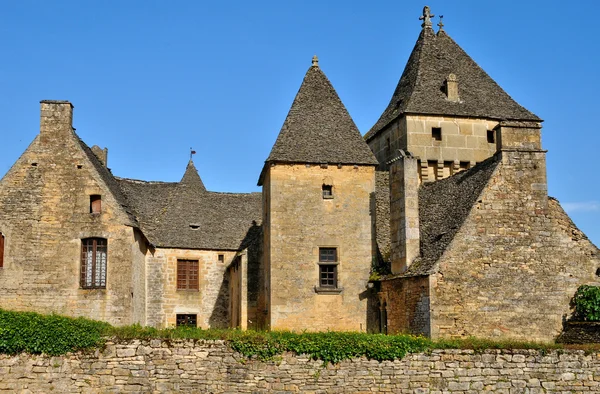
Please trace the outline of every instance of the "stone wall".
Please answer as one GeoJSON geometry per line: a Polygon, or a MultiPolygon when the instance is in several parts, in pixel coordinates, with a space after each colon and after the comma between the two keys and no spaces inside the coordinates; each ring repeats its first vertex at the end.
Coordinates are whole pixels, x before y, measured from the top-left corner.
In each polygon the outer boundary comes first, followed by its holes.
{"type": "Polygon", "coordinates": [[[492,393],[593,393],[600,391],[600,353],[586,354],[581,351],[542,352],[533,350],[490,350],[479,353],[471,350],[435,350],[428,354],[410,354],[402,360],[380,362],[363,358],[326,366],[305,356],[284,355],[271,362],[248,360],[232,351],[221,341],[200,342],[151,340],[120,343],[108,343],[104,349],[88,353],[77,353],[59,357],[20,355],[14,356],[0,355],[0,392],[57,392],[88,393],[153,392],[223,393],[368,393],[377,392],[442,394],[447,393],[473,393],[485,391],[492,393]]]}
{"type": "Polygon", "coordinates": [[[449,247],[439,261],[439,272],[431,277],[432,337],[474,336],[481,337],[498,337],[546,341],[554,340],[561,331],[564,320],[570,316],[570,301],[581,284],[600,285],[600,281],[596,273],[600,263],[600,252],[572,222],[556,200],[547,198],[545,152],[540,150],[539,127],[516,129],[502,128],[505,143],[511,142],[509,136],[516,133],[531,135],[528,139],[518,138],[522,146],[511,145],[500,153],[501,163],[495,171],[449,247]]]}
{"type": "Polygon", "coordinates": [[[402,149],[421,159],[420,177],[422,181],[428,182],[445,178],[459,171],[469,168],[493,155],[496,150],[496,143],[488,141],[488,130],[492,132],[499,122],[493,120],[469,118],[430,116],[409,115],[398,118],[375,137],[368,141],[369,146],[380,163],[379,170],[388,169],[387,162],[392,159],[397,149],[402,149]],[[441,140],[437,140],[432,137],[432,127],[441,128],[441,140]]]}
{"type": "Polygon", "coordinates": [[[233,251],[217,251],[158,248],[148,253],[146,258],[148,281],[147,299],[148,305],[148,316],[147,325],[158,327],[176,326],[176,314],[197,314],[197,327],[208,328],[224,328],[229,327],[229,292],[227,268],[237,254],[233,251]],[[178,259],[198,261],[199,275],[199,290],[177,290],[177,263],[178,259]],[[219,261],[219,255],[223,255],[223,262],[219,261]]]}
{"type": "Polygon", "coordinates": [[[402,333],[412,333],[430,336],[430,289],[428,276],[417,276],[419,277],[398,278],[387,280],[381,282],[381,298],[385,304],[385,308],[387,319],[387,333],[391,334],[402,333]]]}
{"type": "Polygon", "coordinates": [[[138,261],[142,252],[136,242],[131,220],[109,188],[79,141],[72,128],[72,105],[67,102],[41,102],[41,132],[0,182],[0,231],[5,237],[4,267],[0,269],[0,297],[2,308],[91,317],[117,325],[131,324],[143,318],[143,283],[134,283],[132,261],[138,261]],[[82,242],[84,238],[105,238],[108,243],[106,285],[103,289],[83,289],[80,285],[82,242]],[[101,213],[90,213],[90,195],[101,195],[101,213]]]}
{"type": "Polygon", "coordinates": [[[266,279],[270,282],[267,286],[269,328],[274,329],[307,330],[313,331],[340,330],[365,331],[378,329],[375,292],[367,288],[375,247],[374,227],[375,171],[374,166],[289,164],[271,164],[268,168],[264,191],[266,203],[264,227],[266,279]],[[331,262],[337,266],[337,288],[319,288],[319,248],[336,248],[338,261],[331,262]],[[332,196],[323,197],[323,185],[332,186],[332,196]]]}

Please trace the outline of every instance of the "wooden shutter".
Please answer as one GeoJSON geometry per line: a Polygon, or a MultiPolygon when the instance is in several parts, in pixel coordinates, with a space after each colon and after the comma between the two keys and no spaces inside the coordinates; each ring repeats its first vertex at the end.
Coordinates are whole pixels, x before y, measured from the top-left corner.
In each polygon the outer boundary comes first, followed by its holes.
{"type": "Polygon", "coordinates": [[[90,213],[101,213],[101,196],[99,195],[91,195],[90,198],[90,213]]]}

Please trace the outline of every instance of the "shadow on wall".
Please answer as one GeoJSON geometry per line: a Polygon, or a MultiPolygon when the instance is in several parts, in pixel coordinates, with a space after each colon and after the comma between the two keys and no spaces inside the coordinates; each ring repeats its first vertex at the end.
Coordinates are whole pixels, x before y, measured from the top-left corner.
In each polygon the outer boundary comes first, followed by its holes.
{"type": "MultiPolygon", "coordinates": [[[[360,300],[367,299],[366,319],[367,325],[366,330],[370,333],[379,333],[381,326],[380,324],[379,301],[377,293],[378,291],[378,283],[368,283],[366,289],[359,296],[360,300]]],[[[384,259],[379,249],[377,242],[377,219],[376,214],[377,210],[376,193],[372,192],[370,195],[370,202],[372,241],[372,251],[371,255],[374,256],[371,263],[370,273],[379,272],[389,265],[384,259]]]]}
{"type": "Polygon", "coordinates": [[[209,319],[209,324],[210,328],[229,328],[229,315],[228,311],[229,295],[229,275],[227,269],[223,274],[223,279],[222,279],[217,298],[214,308],[209,319]]]}
{"type": "MultiPolygon", "coordinates": [[[[248,249],[248,295],[242,295],[242,298],[247,297],[248,302],[248,306],[256,305],[256,301],[258,296],[260,268],[260,237],[262,234],[262,227],[253,221],[240,245],[238,250],[248,249]]],[[[223,278],[218,292],[217,301],[209,319],[209,324],[211,328],[227,328],[230,326],[229,315],[229,303],[230,299],[229,288],[229,283],[230,279],[229,274],[230,270],[228,268],[223,274],[223,278]]]]}

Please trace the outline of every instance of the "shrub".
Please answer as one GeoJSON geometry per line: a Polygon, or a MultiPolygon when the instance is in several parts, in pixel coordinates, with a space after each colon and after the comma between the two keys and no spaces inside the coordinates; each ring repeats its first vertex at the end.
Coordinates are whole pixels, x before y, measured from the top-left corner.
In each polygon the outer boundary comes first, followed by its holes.
{"type": "Polygon", "coordinates": [[[35,354],[41,354],[58,355],[82,349],[98,346],[103,343],[102,335],[110,326],[106,323],[80,318],[74,319],[56,315],[43,315],[31,312],[14,312],[0,309],[0,353],[13,354],[24,352],[35,354]]]}
{"type": "Polygon", "coordinates": [[[579,320],[588,321],[600,321],[600,287],[585,285],[581,285],[578,289],[573,298],[573,302],[575,309],[574,317],[579,320]]]}

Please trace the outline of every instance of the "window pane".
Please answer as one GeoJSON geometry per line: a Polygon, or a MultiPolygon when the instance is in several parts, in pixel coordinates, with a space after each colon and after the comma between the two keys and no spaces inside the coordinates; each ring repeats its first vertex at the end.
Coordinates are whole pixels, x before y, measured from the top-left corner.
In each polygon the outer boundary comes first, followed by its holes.
{"type": "Polygon", "coordinates": [[[337,265],[320,265],[320,287],[337,287],[336,278],[336,273],[337,265]]]}
{"type": "Polygon", "coordinates": [[[319,251],[319,261],[322,262],[335,262],[337,261],[337,257],[336,248],[320,248],[319,251]]]}

